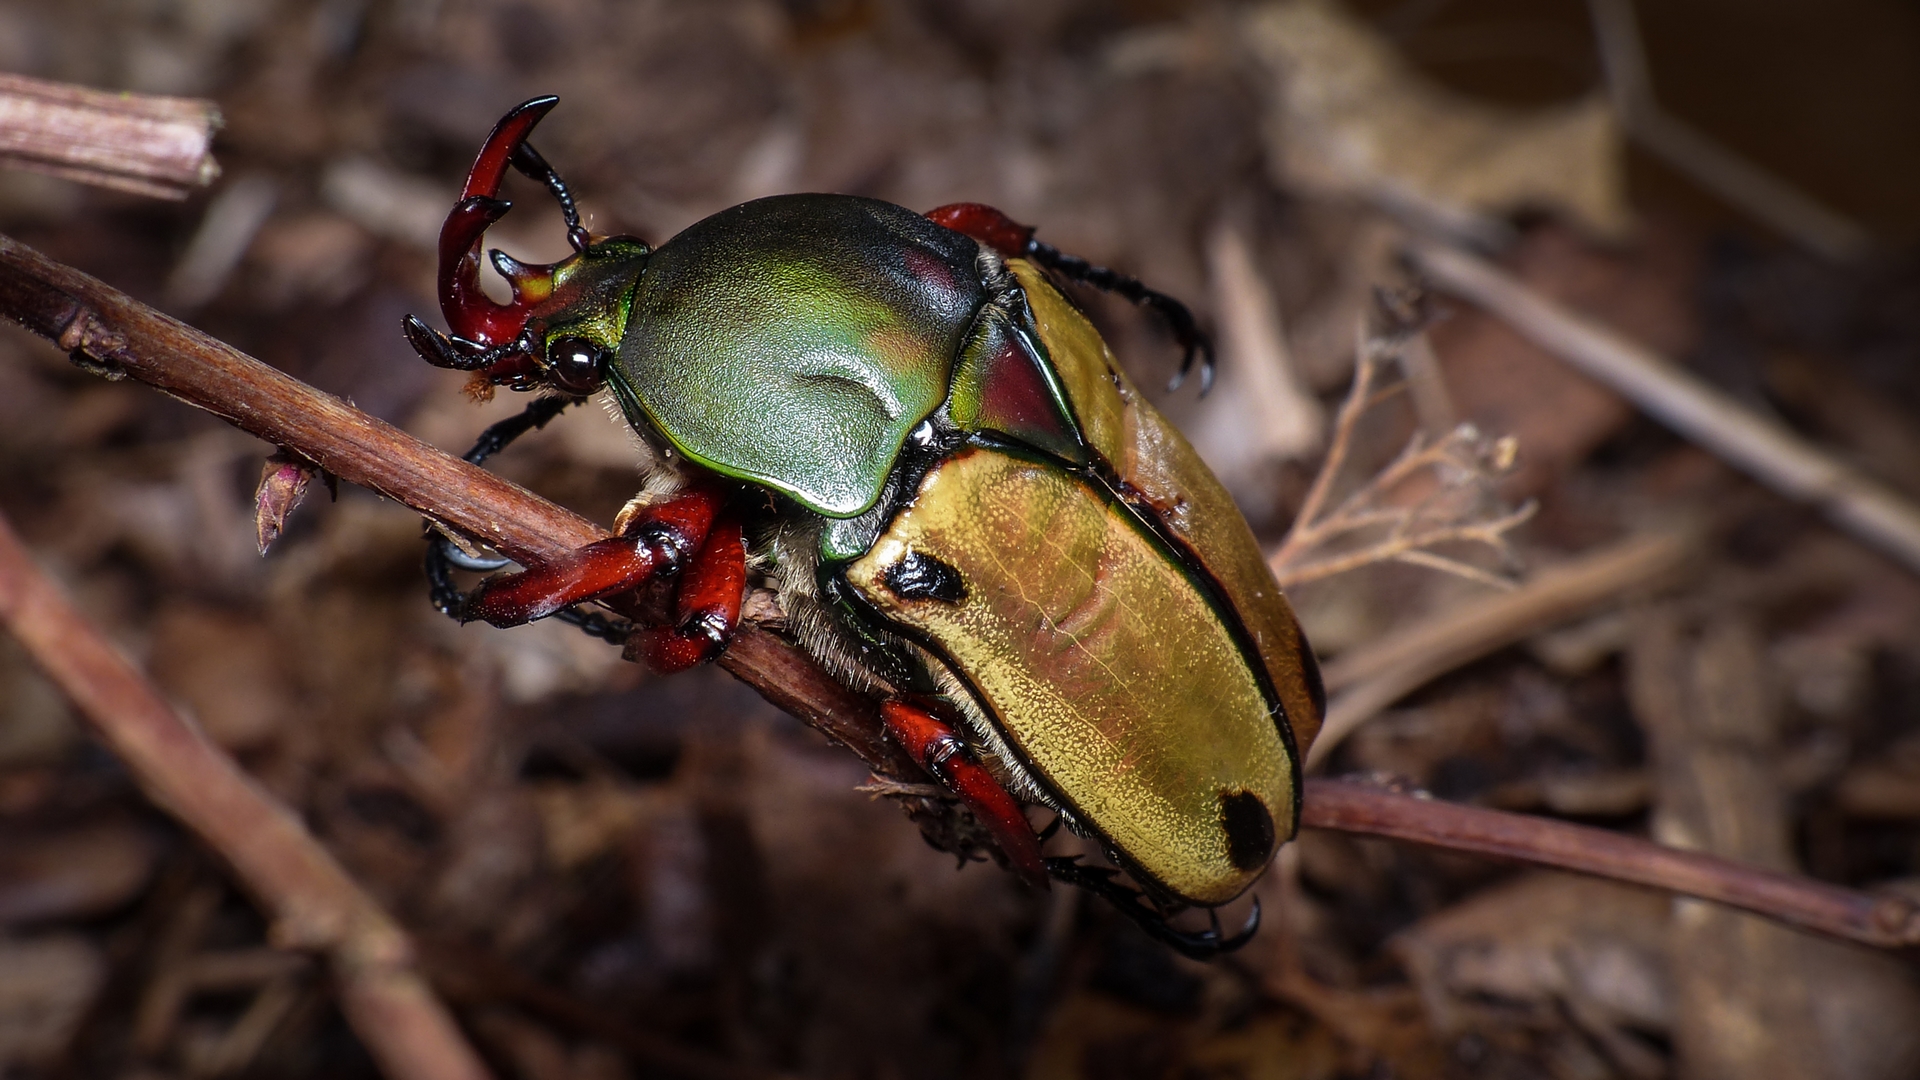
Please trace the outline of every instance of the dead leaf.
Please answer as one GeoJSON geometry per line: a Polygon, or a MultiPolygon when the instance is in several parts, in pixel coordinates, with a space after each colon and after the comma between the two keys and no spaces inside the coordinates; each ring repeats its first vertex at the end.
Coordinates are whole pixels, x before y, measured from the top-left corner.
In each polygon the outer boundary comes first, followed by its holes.
{"type": "Polygon", "coordinates": [[[1568,106],[1525,110],[1503,108],[1461,97],[1424,78],[1374,30],[1328,0],[1289,0],[1260,6],[1245,16],[1243,42],[1269,75],[1266,134],[1270,171],[1283,187],[1300,192],[1366,200],[1464,235],[1485,235],[1488,217],[1525,209],[1552,211],[1603,237],[1620,237],[1631,223],[1625,199],[1623,138],[1609,104],[1596,96],[1568,106]]]}

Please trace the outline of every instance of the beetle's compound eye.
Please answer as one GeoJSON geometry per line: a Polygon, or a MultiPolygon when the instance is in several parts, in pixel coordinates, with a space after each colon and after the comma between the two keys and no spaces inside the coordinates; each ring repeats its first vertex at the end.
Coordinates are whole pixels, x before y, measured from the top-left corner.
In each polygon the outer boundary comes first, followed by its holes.
{"type": "Polygon", "coordinates": [[[597,390],[604,380],[604,367],[607,357],[606,350],[584,338],[567,336],[554,339],[548,346],[547,360],[550,377],[558,388],[575,393],[586,394],[597,390]]]}
{"type": "Polygon", "coordinates": [[[1240,790],[1225,792],[1220,797],[1221,821],[1227,837],[1229,859],[1236,868],[1247,872],[1264,866],[1273,854],[1276,837],[1273,816],[1259,798],[1251,792],[1240,790]]]}

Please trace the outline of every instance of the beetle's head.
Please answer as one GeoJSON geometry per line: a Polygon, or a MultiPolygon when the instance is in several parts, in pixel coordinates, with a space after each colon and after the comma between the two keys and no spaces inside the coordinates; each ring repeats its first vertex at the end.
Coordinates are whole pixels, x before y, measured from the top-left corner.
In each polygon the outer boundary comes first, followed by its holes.
{"type": "Polygon", "coordinates": [[[595,238],[582,226],[569,188],[526,140],[531,130],[559,100],[550,96],[524,102],[499,121],[476,159],[460,199],[444,223],[438,245],[438,284],[442,311],[453,334],[442,334],[410,314],[403,325],[407,338],[424,359],[438,366],[474,372],[483,386],[502,384],[522,391],[549,387],[570,394],[589,394],[603,383],[606,366],[624,331],[633,288],[647,261],[649,247],[630,235],[595,238]],[[548,187],[561,206],[574,254],[554,264],[526,265],[496,249],[488,257],[511,287],[511,300],[503,304],[490,299],[479,284],[483,233],[509,210],[512,204],[496,197],[509,165],[548,187]]]}

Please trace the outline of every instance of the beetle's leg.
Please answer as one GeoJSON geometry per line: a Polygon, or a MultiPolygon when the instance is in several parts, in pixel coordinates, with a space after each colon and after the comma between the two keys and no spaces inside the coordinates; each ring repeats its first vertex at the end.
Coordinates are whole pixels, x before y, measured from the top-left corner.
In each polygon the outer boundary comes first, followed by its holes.
{"type": "Polygon", "coordinates": [[[1177,389],[1199,359],[1202,394],[1211,388],[1214,371],[1214,349],[1185,304],[1173,297],[1150,288],[1137,279],[1091,263],[1034,239],[1034,228],[1015,222],[997,209],[976,203],[959,203],[940,207],[924,215],[932,221],[971,237],[1007,258],[1028,258],[1071,279],[1121,296],[1138,306],[1151,308],[1163,318],[1184,352],[1180,368],[1168,386],[1177,389]]]}
{"type": "Polygon", "coordinates": [[[1105,867],[1081,865],[1077,856],[1045,859],[1046,869],[1053,877],[1101,896],[1151,936],[1191,959],[1206,960],[1239,949],[1255,936],[1261,917],[1261,907],[1256,896],[1247,922],[1232,936],[1223,936],[1215,909],[1208,909],[1209,930],[1194,932],[1178,930],[1169,924],[1167,915],[1146,902],[1143,894],[1117,880],[1115,872],[1105,867]]]}
{"type": "Polygon", "coordinates": [[[580,603],[632,591],[655,579],[679,574],[706,540],[725,496],[719,487],[699,485],[637,513],[621,535],[592,543],[552,562],[516,573],[488,579],[460,613],[464,620],[480,619],[496,626],[512,626],[545,617],[580,603]]]}
{"type": "Polygon", "coordinates": [[[675,599],[676,625],[641,630],[632,647],[659,673],[683,671],[718,655],[737,630],[745,588],[746,554],[742,525],[729,515],[716,523],[680,579],[675,599]]]}
{"type": "MultiPolygon", "coordinates": [[[[500,569],[509,563],[504,559],[476,559],[465,554],[449,538],[429,527],[429,547],[425,562],[431,600],[435,609],[459,618],[469,599],[454,584],[451,572],[454,568],[485,572],[500,569]]],[[[549,397],[535,400],[517,415],[488,426],[461,459],[470,464],[480,465],[529,431],[541,428],[567,408],[586,399],[575,397],[549,397]]]]}
{"type": "Polygon", "coordinates": [[[479,465],[504,450],[520,437],[533,430],[539,429],[570,407],[587,401],[585,397],[544,397],[532,402],[518,414],[490,426],[482,432],[473,445],[461,458],[469,464],[479,465]]]}
{"type": "Polygon", "coordinates": [[[1037,240],[1030,242],[1029,256],[1037,263],[1060,272],[1069,278],[1121,296],[1137,306],[1151,308],[1160,315],[1184,351],[1180,367],[1169,383],[1169,390],[1180,386],[1199,360],[1201,393],[1209,391],[1214,378],[1215,358],[1211,341],[1199,328],[1189,308],[1176,298],[1148,287],[1136,279],[1063,252],[1037,240]]]}
{"type": "Polygon", "coordinates": [[[880,715],[888,732],[923,768],[954,792],[995,839],[1016,875],[1042,891],[1048,888],[1048,876],[1039,841],[1016,800],[963,746],[953,727],[923,709],[898,700],[883,702],[880,715]]]}

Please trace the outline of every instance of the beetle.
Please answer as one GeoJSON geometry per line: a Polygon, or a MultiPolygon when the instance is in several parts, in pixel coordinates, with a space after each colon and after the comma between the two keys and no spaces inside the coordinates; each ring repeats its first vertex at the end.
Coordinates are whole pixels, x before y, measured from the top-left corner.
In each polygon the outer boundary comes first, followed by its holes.
{"type": "Polygon", "coordinates": [[[879,200],[823,193],[767,197],[712,214],[654,249],[635,237],[589,235],[567,186],[527,139],[558,98],[542,97],[512,109],[490,134],[439,237],[439,286],[448,335],[409,315],[405,335],[429,363],[475,373],[476,383],[548,394],[519,418],[494,427],[468,457],[476,462],[577,399],[604,390],[658,459],[644,490],[616,518],[613,536],[554,562],[488,578],[469,596],[454,588],[447,567],[495,568],[437,540],[428,558],[436,603],[450,614],[506,627],[557,614],[615,640],[628,627],[574,607],[671,579],[671,618],[632,630],[628,649],[668,672],[717,656],[737,627],[751,566],[777,593],[794,641],[847,687],[879,696],[886,732],[973,813],[1017,875],[1044,888],[1049,876],[1102,893],[1162,940],[1194,956],[1241,945],[1258,925],[1258,906],[1239,932],[1175,930],[1166,919],[1186,908],[1214,909],[1244,893],[1299,824],[1300,763],[1325,710],[1317,663],[1247,524],[1185,439],[1139,394],[1091,323],[1050,281],[1050,271],[1106,288],[1164,313],[1187,347],[1183,376],[1205,343],[1179,302],[1033,240],[1034,231],[981,204],[953,204],[923,215],[879,200]],[[502,305],[480,290],[482,234],[510,208],[497,194],[509,166],[541,183],[559,200],[574,254],[540,267],[491,252],[513,295],[502,305]],[[1138,890],[1103,869],[1045,855],[1021,804],[1047,806],[1070,831],[1095,840],[1138,890]]]}

